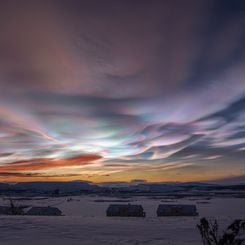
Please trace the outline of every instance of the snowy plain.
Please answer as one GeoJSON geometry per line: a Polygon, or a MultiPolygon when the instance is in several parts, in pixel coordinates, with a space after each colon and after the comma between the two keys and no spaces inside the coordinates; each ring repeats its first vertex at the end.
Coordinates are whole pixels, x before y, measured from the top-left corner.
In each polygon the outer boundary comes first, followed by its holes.
{"type": "MultiPolygon", "coordinates": [[[[0,216],[0,245],[85,245],[108,244],[143,245],[147,244],[151,245],[202,245],[200,236],[196,226],[201,217],[216,218],[221,226],[221,231],[235,219],[245,219],[245,198],[214,198],[210,200],[186,198],[182,199],[154,199],[147,197],[132,197],[123,201],[135,204],[141,204],[146,212],[146,218],[134,218],[106,217],[106,209],[110,203],[115,203],[122,201],[121,199],[97,196],[75,196],[77,197],[54,197],[45,199],[27,200],[19,200],[14,202],[20,205],[43,206],[56,206],[63,212],[64,216],[57,217],[33,216],[0,216]],[[197,217],[165,217],[157,218],[156,213],[157,205],[163,203],[196,204],[199,214],[197,217]],[[69,198],[73,199],[68,201],[69,198]]],[[[0,197],[0,205],[8,205],[8,200],[0,197]]]]}

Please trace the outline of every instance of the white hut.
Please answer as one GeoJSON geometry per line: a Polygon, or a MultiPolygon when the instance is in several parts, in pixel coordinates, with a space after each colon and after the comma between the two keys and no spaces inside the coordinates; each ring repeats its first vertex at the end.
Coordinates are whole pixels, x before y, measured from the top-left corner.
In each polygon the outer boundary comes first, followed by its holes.
{"type": "Polygon", "coordinates": [[[157,216],[197,216],[198,214],[197,210],[195,205],[170,205],[160,204],[158,207],[157,212],[157,216]]]}
{"type": "Polygon", "coordinates": [[[33,207],[25,213],[27,214],[25,215],[31,215],[48,216],[61,216],[62,214],[62,213],[57,207],[53,207],[47,206],[49,207],[33,207]]]}

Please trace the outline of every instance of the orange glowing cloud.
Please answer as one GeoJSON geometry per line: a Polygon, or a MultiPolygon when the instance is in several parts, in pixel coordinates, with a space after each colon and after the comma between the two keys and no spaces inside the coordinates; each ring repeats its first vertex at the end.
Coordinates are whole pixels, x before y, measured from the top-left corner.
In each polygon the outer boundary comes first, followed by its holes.
{"type": "Polygon", "coordinates": [[[35,159],[27,161],[23,161],[13,162],[13,163],[0,166],[0,172],[5,172],[5,173],[9,172],[28,171],[34,171],[52,169],[75,166],[82,166],[91,164],[95,161],[101,159],[101,156],[97,155],[84,155],[80,156],[67,159],[52,159],[48,158],[40,159],[35,159]]]}

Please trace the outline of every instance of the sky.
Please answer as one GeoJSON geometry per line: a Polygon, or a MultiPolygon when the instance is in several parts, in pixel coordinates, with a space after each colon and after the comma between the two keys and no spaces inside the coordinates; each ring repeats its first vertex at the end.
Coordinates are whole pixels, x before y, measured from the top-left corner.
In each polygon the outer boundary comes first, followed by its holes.
{"type": "Polygon", "coordinates": [[[21,181],[56,181],[85,180],[95,182],[130,181],[135,179],[153,182],[186,181],[204,181],[208,180],[238,178],[245,176],[245,2],[241,0],[133,0],[44,0],[40,1],[22,0],[0,0],[0,181],[16,182],[21,181]]]}

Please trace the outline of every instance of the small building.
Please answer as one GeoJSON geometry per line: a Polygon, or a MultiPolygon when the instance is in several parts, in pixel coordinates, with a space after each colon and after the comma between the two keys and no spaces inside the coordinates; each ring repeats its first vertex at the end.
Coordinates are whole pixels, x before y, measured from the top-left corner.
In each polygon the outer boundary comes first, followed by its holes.
{"type": "Polygon", "coordinates": [[[197,216],[198,214],[197,209],[195,205],[176,205],[160,204],[158,207],[157,212],[157,216],[197,216]]]}
{"type": "Polygon", "coordinates": [[[112,216],[129,217],[145,217],[145,213],[143,207],[140,205],[122,204],[110,204],[106,212],[107,216],[112,216]]]}
{"type": "Polygon", "coordinates": [[[45,216],[61,216],[62,214],[62,212],[56,207],[52,207],[48,206],[46,207],[33,207],[26,212],[26,215],[30,215],[45,216]]]}

